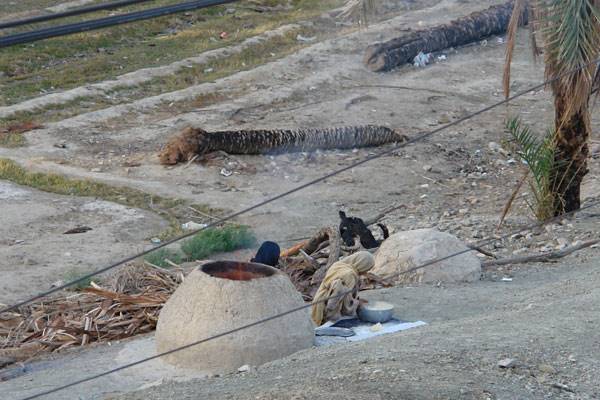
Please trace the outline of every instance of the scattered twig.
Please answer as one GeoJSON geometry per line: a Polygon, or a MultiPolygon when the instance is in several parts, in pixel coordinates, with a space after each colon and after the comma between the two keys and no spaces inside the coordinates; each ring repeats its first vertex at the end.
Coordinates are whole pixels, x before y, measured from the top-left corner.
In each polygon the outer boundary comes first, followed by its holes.
{"type": "Polygon", "coordinates": [[[480,253],[492,258],[497,259],[497,257],[496,255],[477,246],[472,244],[467,244],[467,248],[468,247],[473,250],[477,251],[480,253]]]}
{"type": "Polygon", "coordinates": [[[566,385],[556,382],[555,382],[551,384],[552,387],[569,392],[573,393],[575,392],[573,389],[566,385]]]}
{"type": "Polygon", "coordinates": [[[414,91],[420,91],[432,93],[448,95],[448,92],[441,91],[433,89],[413,87],[394,85],[380,85],[374,84],[376,85],[354,85],[349,87],[345,87],[345,89],[364,88],[375,88],[392,89],[396,89],[414,91]]]}
{"type": "Polygon", "coordinates": [[[184,168],[188,168],[199,156],[199,154],[194,155],[189,161],[188,159],[188,161],[184,167],[184,168]]]}
{"type": "Polygon", "coordinates": [[[205,216],[203,217],[209,218],[215,220],[220,220],[219,218],[203,212],[191,206],[189,206],[187,207],[200,215],[205,216]]]}
{"type": "Polygon", "coordinates": [[[500,229],[505,219],[505,218],[509,211],[519,191],[529,175],[530,170],[528,168],[525,173],[521,179],[518,183],[505,206],[504,207],[498,224],[497,229],[500,229]]]}
{"type": "Polygon", "coordinates": [[[592,246],[600,242],[600,239],[594,239],[577,244],[557,251],[538,254],[506,258],[493,260],[482,263],[482,268],[487,268],[493,266],[498,266],[510,264],[517,264],[533,262],[546,262],[564,257],[571,254],[576,251],[592,246]]]}
{"type": "Polygon", "coordinates": [[[283,251],[280,255],[281,258],[289,257],[298,254],[299,250],[302,249],[308,244],[309,240],[303,240],[303,241],[296,244],[286,250],[283,251]]]}
{"type": "Polygon", "coordinates": [[[182,267],[178,264],[177,264],[166,258],[165,257],[164,261],[173,267],[177,268],[181,268],[182,267]]]}

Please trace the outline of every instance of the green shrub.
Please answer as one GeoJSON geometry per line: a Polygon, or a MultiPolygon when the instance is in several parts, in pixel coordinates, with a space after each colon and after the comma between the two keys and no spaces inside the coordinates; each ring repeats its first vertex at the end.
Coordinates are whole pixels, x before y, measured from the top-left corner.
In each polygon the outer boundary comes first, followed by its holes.
{"type": "Polygon", "coordinates": [[[199,260],[204,259],[209,256],[216,253],[233,251],[238,249],[251,247],[256,241],[254,236],[247,226],[239,226],[226,226],[222,228],[214,228],[203,230],[190,239],[184,242],[181,248],[189,260],[199,260]]]}
{"type": "Polygon", "coordinates": [[[149,254],[145,257],[145,261],[153,265],[163,268],[168,268],[173,266],[166,261],[166,259],[176,264],[179,264],[185,261],[185,257],[181,253],[177,251],[165,248],[163,248],[149,254]]]}

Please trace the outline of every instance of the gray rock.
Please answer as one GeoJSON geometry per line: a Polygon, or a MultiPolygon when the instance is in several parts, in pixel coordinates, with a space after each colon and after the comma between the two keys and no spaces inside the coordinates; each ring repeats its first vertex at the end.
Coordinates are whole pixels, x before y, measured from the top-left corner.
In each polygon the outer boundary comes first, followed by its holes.
{"type": "Polygon", "coordinates": [[[495,152],[497,152],[502,148],[501,145],[495,142],[489,142],[488,144],[488,148],[492,151],[495,152]]]}
{"type": "Polygon", "coordinates": [[[517,364],[516,360],[511,358],[506,358],[499,361],[498,362],[498,367],[503,368],[514,368],[517,364]]]}
{"type": "Polygon", "coordinates": [[[244,365],[240,367],[239,366],[238,371],[240,373],[242,373],[250,371],[250,366],[248,365],[244,365]]]}
{"type": "Polygon", "coordinates": [[[375,265],[371,272],[380,277],[397,283],[428,282],[472,282],[480,279],[481,273],[481,265],[480,261],[473,252],[464,253],[411,272],[405,272],[415,267],[420,266],[432,261],[467,249],[466,245],[453,235],[431,229],[421,229],[417,230],[399,232],[391,236],[382,244],[375,257],[375,265]]]}

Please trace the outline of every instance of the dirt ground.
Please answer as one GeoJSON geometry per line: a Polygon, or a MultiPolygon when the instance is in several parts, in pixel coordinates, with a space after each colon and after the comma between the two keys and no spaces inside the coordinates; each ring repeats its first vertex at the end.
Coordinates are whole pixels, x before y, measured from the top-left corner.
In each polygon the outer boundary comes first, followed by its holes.
{"type": "MultiPolygon", "coordinates": [[[[432,26],[497,2],[446,0],[412,3],[413,11],[374,24],[359,32],[339,32],[335,37],[317,42],[292,55],[222,79],[80,115],[51,124],[27,134],[28,147],[0,150],[0,157],[13,159],[33,170],[58,172],[70,176],[137,188],[153,194],[174,197],[229,210],[239,210],[381,150],[361,149],[263,157],[243,156],[196,162],[187,168],[159,166],[156,153],[169,137],[190,123],[206,129],[315,127],[378,123],[403,130],[409,136],[435,128],[502,99],[501,78],[504,59],[504,39],[494,37],[468,47],[442,52],[448,57],[422,69],[408,66],[381,75],[367,71],[361,63],[366,45],[400,35],[405,29],[432,26]],[[215,98],[200,108],[183,112],[185,103],[209,94],[215,98]],[[123,167],[123,159],[139,161],[140,167],[123,167]],[[219,174],[223,167],[235,172],[230,178],[219,174]]],[[[337,398],[430,399],[600,398],[596,381],[600,375],[598,325],[599,277],[595,261],[599,248],[590,248],[555,264],[502,267],[487,271],[481,281],[471,285],[429,286],[387,289],[366,293],[367,298],[383,298],[396,304],[401,318],[426,320],[428,326],[362,343],[305,351],[246,374],[164,385],[120,398],[174,398],[333,399],[337,398]],[[515,369],[500,370],[495,363],[506,356],[519,361],[515,369]],[[513,277],[513,282],[501,282],[502,277],[513,277]]],[[[454,234],[468,242],[510,231],[533,221],[524,195],[519,197],[503,228],[496,230],[497,218],[524,169],[510,156],[491,150],[489,142],[506,144],[505,117],[518,114],[540,133],[551,125],[553,112],[548,93],[541,90],[420,142],[399,150],[239,218],[254,229],[259,237],[289,244],[296,238],[308,236],[324,225],[337,223],[337,211],[342,208],[364,217],[395,203],[408,206],[385,219],[392,231],[432,226],[454,234]]],[[[64,220],[56,209],[48,208],[39,226],[67,227],[108,218],[106,236],[98,236],[92,245],[80,243],[77,259],[100,267],[137,246],[142,247],[151,227],[160,228],[156,217],[143,218],[143,223],[110,219],[99,209],[64,220]],[[120,249],[113,247],[122,230],[121,222],[132,230],[120,249]]],[[[64,371],[95,373],[114,366],[115,349],[97,347],[85,353],[52,358],[48,367],[0,384],[0,389],[14,399],[75,378],[64,371]]],[[[491,250],[499,256],[538,251],[598,236],[598,210],[590,209],[575,218],[496,243],[491,250]]],[[[36,275],[38,289],[51,284],[66,266],[57,249],[69,244],[34,235],[31,228],[2,237],[35,238],[36,254],[55,254],[44,261],[44,274],[38,264],[26,267],[36,275]]],[[[541,83],[544,66],[532,63],[526,32],[522,32],[513,66],[513,92],[541,83]]],[[[10,284],[2,286],[2,296],[12,300],[29,294],[31,275],[15,275],[14,258],[33,259],[31,252],[16,248],[0,261],[2,276],[10,276],[10,284]]],[[[5,184],[0,188],[0,203],[18,208],[18,200],[2,194],[23,191],[45,206],[56,197],[5,184]]],[[[584,196],[587,202],[600,197],[598,159],[590,159],[590,173],[585,181],[584,196]]],[[[110,377],[66,392],[84,398],[104,398],[110,377]]],[[[128,392],[149,383],[137,376],[110,387],[116,392],[128,392]]],[[[90,200],[69,199],[69,207],[84,207],[90,200]]]]}
{"type": "Polygon", "coordinates": [[[122,258],[134,252],[145,250],[150,244],[148,240],[159,228],[165,229],[168,225],[163,219],[152,213],[92,198],[54,195],[0,181],[0,201],[2,205],[2,223],[0,227],[1,246],[0,251],[1,262],[0,303],[8,304],[33,294],[33,290],[44,290],[52,283],[74,279],[97,268],[101,264],[106,264],[117,258],[122,258]],[[79,234],[63,234],[76,227],[90,227],[90,231],[79,234]],[[99,242],[105,247],[102,252],[98,251],[99,242]]]}

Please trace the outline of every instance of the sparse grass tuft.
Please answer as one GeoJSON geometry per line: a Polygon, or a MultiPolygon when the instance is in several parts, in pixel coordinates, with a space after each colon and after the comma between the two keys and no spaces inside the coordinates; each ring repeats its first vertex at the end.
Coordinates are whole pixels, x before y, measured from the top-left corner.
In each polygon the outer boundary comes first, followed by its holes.
{"type": "Polygon", "coordinates": [[[27,186],[44,191],[63,195],[86,196],[99,198],[128,206],[154,211],[158,209],[170,209],[182,203],[182,201],[148,194],[142,191],[125,187],[118,187],[89,180],[72,179],[59,174],[28,171],[10,159],[0,159],[0,179],[8,180],[17,184],[27,186]]]}
{"type": "Polygon", "coordinates": [[[21,133],[0,133],[0,147],[13,148],[25,146],[27,142],[24,135],[21,133]]]}
{"type": "Polygon", "coordinates": [[[233,251],[239,249],[251,247],[256,241],[255,237],[247,226],[232,225],[221,228],[207,229],[198,233],[198,234],[183,243],[182,250],[190,260],[201,260],[211,255],[216,253],[233,251]]]}
{"type": "Polygon", "coordinates": [[[184,259],[184,255],[177,251],[165,248],[163,248],[149,254],[145,257],[145,261],[146,261],[153,265],[164,268],[170,268],[172,265],[167,262],[166,259],[176,264],[179,264],[186,260],[184,259]]]}
{"type": "MultiPolygon", "coordinates": [[[[154,212],[166,219],[170,224],[170,228],[158,236],[163,240],[173,237],[182,233],[181,224],[185,220],[189,220],[189,215],[185,212],[187,204],[184,200],[163,197],[150,194],[143,191],[122,186],[114,186],[90,180],[72,179],[58,174],[27,171],[12,160],[0,158],[0,178],[17,184],[56,194],[98,198],[127,206],[146,210],[154,212]]],[[[219,211],[203,205],[194,205],[195,208],[207,214],[213,214],[219,211]]]]}

